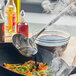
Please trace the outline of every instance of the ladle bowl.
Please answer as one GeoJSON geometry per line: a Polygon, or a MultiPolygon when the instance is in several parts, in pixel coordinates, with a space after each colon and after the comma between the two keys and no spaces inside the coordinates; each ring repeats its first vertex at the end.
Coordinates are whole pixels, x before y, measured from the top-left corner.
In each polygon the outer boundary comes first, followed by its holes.
{"type": "Polygon", "coordinates": [[[37,51],[36,44],[29,38],[28,38],[21,34],[15,34],[12,39],[12,42],[14,45],[19,51],[22,55],[29,57],[36,54],[38,50],[37,51]],[[32,43],[33,43],[33,44],[32,45],[32,43]]]}

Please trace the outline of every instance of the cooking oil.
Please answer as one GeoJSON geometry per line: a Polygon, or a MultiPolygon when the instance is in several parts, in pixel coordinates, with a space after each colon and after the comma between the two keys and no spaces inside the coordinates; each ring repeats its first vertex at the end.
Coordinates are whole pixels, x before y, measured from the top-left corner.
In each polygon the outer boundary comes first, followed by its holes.
{"type": "Polygon", "coordinates": [[[17,22],[16,17],[16,7],[14,1],[15,0],[8,0],[6,5],[5,8],[5,37],[8,36],[12,36],[17,33],[17,25],[16,20],[17,22]]]}

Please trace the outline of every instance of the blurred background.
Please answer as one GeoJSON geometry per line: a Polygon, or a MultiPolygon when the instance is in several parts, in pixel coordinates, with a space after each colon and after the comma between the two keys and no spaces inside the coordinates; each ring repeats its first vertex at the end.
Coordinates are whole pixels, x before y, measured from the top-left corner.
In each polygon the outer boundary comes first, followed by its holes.
{"type": "MultiPolygon", "coordinates": [[[[50,1],[50,3],[53,3],[53,9],[55,4],[56,5],[58,2],[59,1],[60,1],[64,2],[65,5],[66,3],[67,2],[71,0],[21,0],[21,10],[25,10],[25,21],[28,23],[29,27],[29,33],[34,33],[40,30],[44,25],[48,24],[51,20],[52,18],[53,20],[53,17],[57,15],[55,10],[52,14],[49,10],[45,10],[42,5],[43,2],[44,2],[45,5],[48,3],[43,1],[47,1],[50,1]]],[[[50,30],[54,29],[66,31],[70,33],[72,36],[76,36],[76,32],[75,34],[76,30],[76,13],[74,8],[73,11],[74,9],[74,13],[69,12],[72,14],[68,14],[63,16],[54,24],[50,27],[47,29],[50,30]]],[[[57,10],[60,9],[58,12],[63,9],[61,8],[56,8],[57,10]]],[[[7,1],[8,0],[4,0],[5,5],[7,1]]],[[[61,6],[64,6],[62,4],[61,2],[61,6]]],[[[50,7],[52,7],[51,5],[50,7]]],[[[48,9],[47,7],[46,9],[48,9]]]]}
{"type": "MultiPolygon", "coordinates": [[[[21,0],[21,9],[24,9],[26,12],[35,12],[35,13],[42,13],[43,12],[43,8],[42,7],[41,4],[44,0],[21,0]]],[[[57,0],[49,0],[53,2],[57,1],[57,0]]],[[[6,5],[7,0],[4,0],[6,5]]],[[[3,1],[3,0],[2,0],[3,1]]]]}

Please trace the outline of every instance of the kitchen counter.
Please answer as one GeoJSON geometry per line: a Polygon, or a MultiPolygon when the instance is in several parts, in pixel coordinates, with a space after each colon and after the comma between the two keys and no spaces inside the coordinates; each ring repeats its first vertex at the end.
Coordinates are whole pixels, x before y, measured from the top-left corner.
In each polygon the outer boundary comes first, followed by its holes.
{"type": "MultiPolygon", "coordinates": [[[[75,40],[76,42],[76,37],[74,36],[73,38],[72,36],[67,47],[66,52],[65,50],[63,57],[62,55],[62,59],[64,59],[66,63],[68,63],[69,66],[74,65],[75,65],[76,65],[76,64],[75,64],[76,62],[74,63],[72,62],[74,62],[74,58],[76,55],[76,44],[75,40]]],[[[76,74],[74,75],[70,75],[72,76],[76,76],[76,74]]]]}
{"type": "Polygon", "coordinates": [[[72,65],[74,58],[76,54],[76,44],[75,40],[76,42],[76,37],[71,37],[68,45],[67,48],[64,53],[62,57],[69,65],[72,65]]]}
{"type": "MultiPolygon", "coordinates": [[[[76,39],[76,36],[75,36],[71,37],[71,38],[67,47],[66,52],[65,50],[63,57],[62,55],[62,59],[64,59],[66,63],[68,63],[69,66],[74,65],[76,65],[76,64],[72,63],[74,62],[74,58],[76,55],[76,41],[75,43],[76,39]]],[[[70,75],[72,76],[76,76],[76,74],[74,75],[70,75]]],[[[76,63],[76,62],[75,61],[75,63],[76,63]]]]}

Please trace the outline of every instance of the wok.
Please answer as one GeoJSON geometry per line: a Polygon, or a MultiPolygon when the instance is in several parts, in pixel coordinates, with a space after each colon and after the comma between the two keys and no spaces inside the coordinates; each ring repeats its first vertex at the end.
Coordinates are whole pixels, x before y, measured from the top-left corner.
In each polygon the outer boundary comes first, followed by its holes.
{"type": "MultiPolygon", "coordinates": [[[[14,46],[12,43],[3,43],[1,44],[0,45],[0,76],[23,76],[25,75],[21,75],[11,71],[4,68],[3,65],[4,62],[10,64],[19,64],[20,62],[20,64],[25,62],[29,60],[34,60],[34,56],[30,57],[28,57],[22,56],[14,46]]],[[[53,58],[53,54],[46,50],[42,48],[38,47],[38,53],[36,54],[37,58],[37,61],[40,62],[47,63],[49,66],[52,62],[53,58]]],[[[76,72],[76,68],[74,68],[76,67],[72,68],[70,72],[67,76],[73,74],[75,74],[76,72]]],[[[63,63],[65,63],[60,57],[59,59],[63,61],[63,63]]],[[[73,66],[68,66],[70,68],[73,66]]],[[[56,61],[56,58],[55,59],[56,61]]],[[[67,65],[67,64],[66,63],[66,65],[67,65]]],[[[63,76],[64,76],[64,75],[63,74],[63,76]]]]}

